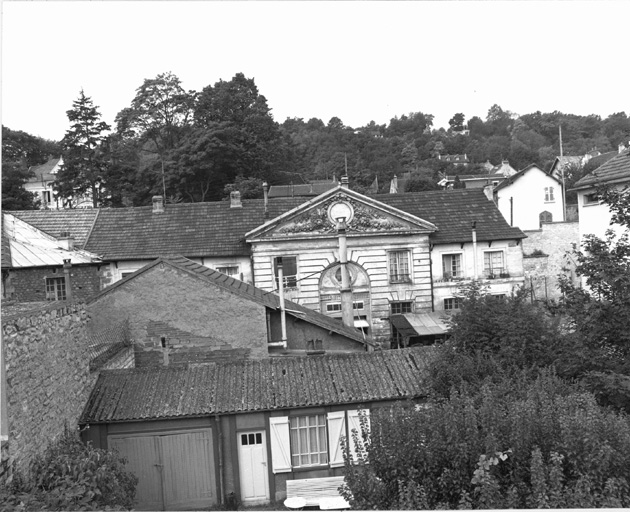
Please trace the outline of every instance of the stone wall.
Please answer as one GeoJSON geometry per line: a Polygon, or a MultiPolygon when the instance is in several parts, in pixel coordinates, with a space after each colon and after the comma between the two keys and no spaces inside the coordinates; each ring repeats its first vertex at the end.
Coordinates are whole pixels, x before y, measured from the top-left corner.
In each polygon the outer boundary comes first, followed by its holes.
{"type": "MultiPolygon", "coordinates": [[[[35,268],[9,269],[5,287],[6,298],[21,302],[46,301],[46,278],[64,278],[64,271],[62,267],[33,267],[35,268]]],[[[101,288],[101,279],[97,265],[84,265],[71,267],[72,301],[84,301],[98,293],[101,288]]]]}
{"type": "Polygon", "coordinates": [[[578,281],[575,274],[575,263],[568,253],[573,249],[573,244],[579,241],[578,222],[559,222],[557,223],[544,223],[541,230],[532,230],[524,231],[528,238],[523,240],[523,264],[525,279],[525,287],[529,289],[533,299],[539,301],[556,300],[561,296],[558,287],[558,274],[568,275],[577,285],[578,281]]]}
{"type": "Polygon", "coordinates": [[[200,277],[163,263],[138,274],[105,290],[89,304],[92,319],[90,328],[94,333],[120,321],[127,320],[135,349],[136,367],[161,365],[165,359],[160,338],[165,337],[169,354],[169,364],[192,362],[205,362],[226,358],[251,358],[268,357],[266,315],[265,307],[241,295],[229,291],[200,277]]]}
{"type": "Polygon", "coordinates": [[[83,303],[56,302],[43,309],[12,315],[3,315],[2,322],[3,347],[5,359],[9,428],[8,452],[15,468],[25,471],[33,457],[42,452],[52,440],[62,433],[65,424],[74,429],[97,376],[89,371],[89,348],[86,342],[86,329],[89,319],[83,303]]]}

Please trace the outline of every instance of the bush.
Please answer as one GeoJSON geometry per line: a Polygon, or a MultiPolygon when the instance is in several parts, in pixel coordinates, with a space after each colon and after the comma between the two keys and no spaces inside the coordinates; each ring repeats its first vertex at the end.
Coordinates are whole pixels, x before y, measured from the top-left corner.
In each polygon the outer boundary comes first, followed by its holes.
{"type": "Polygon", "coordinates": [[[66,428],[62,436],[48,447],[44,454],[36,459],[31,465],[30,478],[24,479],[17,475],[11,485],[0,494],[0,510],[123,510],[132,509],[138,478],[125,469],[126,461],[115,453],[105,450],[95,449],[89,444],[82,443],[76,432],[66,428]]]}
{"type": "Polygon", "coordinates": [[[345,481],[352,507],[362,509],[390,509],[525,508],[551,506],[567,508],[582,507],[630,507],[630,423],[627,416],[598,406],[593,395],[565,382],[548,370],[532,381],[521,375],[482,385],[477,393],[453,392],[448,400],[433,400],[425,407],[406,406],[372,411],[370,441],[367,447],[365,460],[354,466],[347,461],[345,481]]]}

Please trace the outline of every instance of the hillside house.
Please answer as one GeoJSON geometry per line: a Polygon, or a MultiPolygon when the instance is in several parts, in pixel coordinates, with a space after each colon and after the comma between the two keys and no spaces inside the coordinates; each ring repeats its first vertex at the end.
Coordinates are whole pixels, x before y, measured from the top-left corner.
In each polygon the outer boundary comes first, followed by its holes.
{"type": "Polygon", "coordinates": [[[586,234],[593,234],[603,239],[606,230],[613,229],[617,234],[621,234],[625,229],[615,224],[611,226],[610,223],[612,215],[608,206],[600,201],[597,191],[598,186],[608,186],[618,190],[626,190],[630,185],[630,149],[623,151],[604,163],[594,171],[576,182],[574,187],[578,195],[580,241],[586,234]]]}
{"type": "Polygon", "coordinates": [[[561,181],[543,171],[536,164],[531,164],[524,169],[506,179],[493,189],[494,200],[507,222],[512,226],[517,226],[521,229],[526,230],[540,229],[543,223],[565,221],[563,186],[561,181]]]}
{"type": "Polygon", "coordinates": [[[128,459],[130,468],[140,479],[137,490],[138,510],[200,509],[225,503],[226,497],[232,493],[247,506],[285,499],[288,480],[311,479],[343,475],[343,453],[340,444],[341,437],[350,438],[352,429],[359,430],[359,410],[368,418],[377,410],[403,400],[422,400],[426,394],[423,382],[432,349],[424,347],[392,351],[214,363],[153,369],[102,371],[80,419],[83,438],[98,448],[115,448],[128,459]]]}
{"type": "Polygon", "coordinates": [[[11,214],[2,213],[2,299],[23,302],[78,300],[84,300],[100,291],[100,258],[95,254],[75,248],[73,236],[68,232],[61,232],[58,238],[49,235],[11,214]]]}
{"type": "Polygon", "coordinates": [[[345,326],[339,321],[287,300],[282,307],[278,296],[179,256],[179,258],[160,258],[104,290],[90,300],[88,306],[91,316],[90,330],[96,334],[116,322],[127,321],[134,344],[136,367],[198,363],[224,359],[266,358],[272,355],[303,355],[316,352],[343,352],[364,351],[373,344],[360,331],[345,326]]]}

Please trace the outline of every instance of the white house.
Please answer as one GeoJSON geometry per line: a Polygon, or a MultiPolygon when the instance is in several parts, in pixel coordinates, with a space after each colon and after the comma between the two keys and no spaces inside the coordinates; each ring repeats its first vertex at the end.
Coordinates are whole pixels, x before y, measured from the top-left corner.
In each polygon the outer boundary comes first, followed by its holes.
{"type": "Polygon", "coordinates": [[[537,166],[532,164],[499,184],[494,190],[494,200],[507,222],[512,226],[516,226],[523,230],[539,230],[543,222],[556,222],[564,220],[564,203],[562,183],[542,170],[537,166]]]}
{"type": "Polygon", "coordinates": [[[25,190],[35,194],[40,201],[40,208],[45,209],[58,208],[58,201],[54,198],[53,189],[53,183],[60,168],[63,164],[63,158],[50,157],[48,161],[38,166],[34,166],[29,169],[36,175],[29,179],[24,185],[25,190]]]}
{"type": "Polygon", "coordinates": [[[597,191],[598,186],[608,186],[619,190],[623,190],[630,186],[630,150],[624,150],[591,173],[578,181],[574,187],[578,195],[580,241],[586,234],[593,234],[599,237],[603,237],[607,229],[613,229],[617,234],[621,234],[624,230],[623,226],[615,225],[610,225],[612,215],[608,206],[600,201],[597,191]]]}

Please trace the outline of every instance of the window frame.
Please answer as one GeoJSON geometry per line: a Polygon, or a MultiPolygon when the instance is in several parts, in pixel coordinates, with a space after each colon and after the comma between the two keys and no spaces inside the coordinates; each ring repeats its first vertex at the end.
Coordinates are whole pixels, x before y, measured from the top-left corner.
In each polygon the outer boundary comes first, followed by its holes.
{"type": "Polygon", "coordinates": [[[443,299],[443,307],[445,311],[455,311],[460,309],[461,305],[461,298],[459,297],[448,297],[443,299]],[[447,301],[452,301],[452,307],[447,307],[447,301]]]}
{"type": "Polygon", "coordinates": [[[231,277],[240,275],[239,274],[239,265],[233,265],[225,264],[227,265],[218,266],[216,267],[216,271],[229,276],[231,277]],[[224,271],[229,269],[235,269],[235,271],[231,273],[224,271]]]}
{"type": "Polygon", "coordinates": [[[406,283],[412,283],[412,255],[410,249],[396,249],[387,251],[388,282],[393,284],[406,283]],[[401,272],[401,268],[406,265],[407,272],[401,272]],[[406,259],[406,261],[402,261],[403,255],[406,259]],[[405,263],[402,266],[401,263],[405,263]]]}
{"type": "Polygon", "coordinates": [[[601,204],[601,196],[595,192],[587,194],[583,194],[583,206],[590,206],[597,205],[601,204]]]}
{"type": "Polygon", "coordinates": [[[464,255],[462,251],[457,251],[453,252],[447,252],[441,253],[442,275],[443,280],[446,281],[462,279],[464,278],[464,255]],[[457,256],[459,261],[459,271],[456,276],[452,271],[452,261],[451,264],[451,270],[447,272],[445,265],[445,257],[454,258],[452,257],[457,256]]]}
{"type": "Polygon", "coordinates": [[[502,274],[507,274],[505,251],[501,249],[496,250],[487,250],[483,251],[483,273],[484,277],[492,279],[498,277],[502,274]],[[492,255],[501,254],[501,267],[495,270],[494,265],[492,261],[492,255]],[[490,258],[490,264],[488,268],[486,265],[486,258],[488,255],[490,258]]]}
{"type": "Polygon", "coordinates": [[[547,203],[555,203],[554,188],[553,186],[547,186],[549,187],[544,187],[544,202],[547,203]]]}
{"type": "Polygon", "coordinates": [[[290,460],[292,468],[297,469],[329,466],[330,458],[328,443],[328,429],[326,413],[317,413],[297,415],[289,415],[290,460]],[[316,447],[310,446],[313,440],[311,429],[316,431],[315,440],[316,447]],[[306,419],[306,425],[299,425],[300,419],[306,419]],[[308,458],[310,462],[303,463],[304,456],[308,458]],[[301,434],[301,430],[306,432],[305,440],[301,434]],[[316,419],[316,425],[310,423],[311,419],[316,419]],[[317,462],[312,462],[314,456],[317,458],[317,462]],[[303,447],[303,442],[307,445],[303,447]]]}
{"type": "Polygon", "coordinates": [[[284,255],[282,256],[276,256],[272,258],[272,265],[273,269],[274,281],[276,289],[279,289],[279,284],[277,262],[278,258],[282,258],[283,262],[283,279],[285,284],[282,289],[294,289],[298,287],[298,255],[284,255]],[[286,274],[286,260],[292,260],[295,267],[295,274],[286,274]]]}
{"type": "Polygon", "coordinates": [[[48,301],[63,301],[67,299],[67,294],[65,277],[45,277],[46,299],[48,301]]]}
{"type": "Polygon", "coordinates": [[[398,314],[413,313],[414,309],[414,300],[404,301],[398,300],[396,301],[390,301],[389,306],[390,304],[390,315],[398,314]],[[400,306],[400,311],[398,312],[394,311],[396,306],[400,306]],[[406,312],[405,309],[410,309],[406,312]]]}

